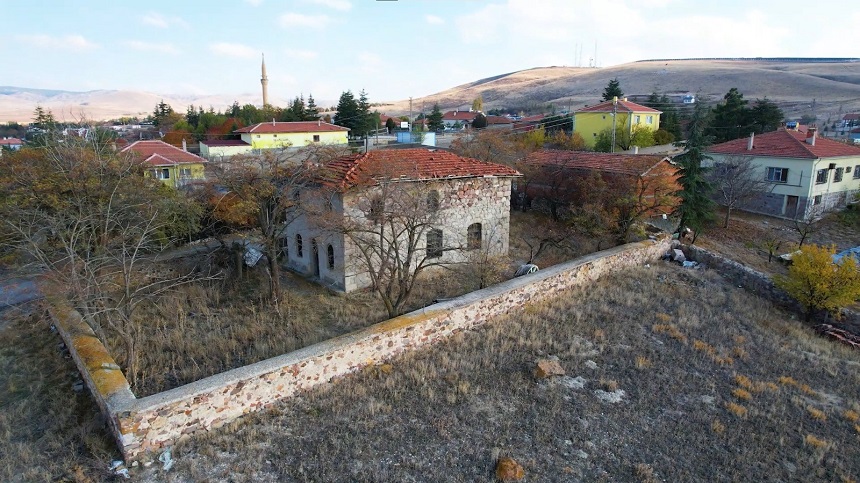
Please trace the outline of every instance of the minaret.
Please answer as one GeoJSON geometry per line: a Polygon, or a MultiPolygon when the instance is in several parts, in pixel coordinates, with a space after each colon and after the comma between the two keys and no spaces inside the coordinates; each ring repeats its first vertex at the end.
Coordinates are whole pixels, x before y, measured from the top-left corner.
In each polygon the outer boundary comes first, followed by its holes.
{"type": "Polygon", "coordinates": [[[262,90],[262,99],[264,107],[269,105],[268,100],[268,94],[267,90],[268,80],[266,70],[265,59],[263,53],[262,66],[262,74],[261,78],[262,90]]]}

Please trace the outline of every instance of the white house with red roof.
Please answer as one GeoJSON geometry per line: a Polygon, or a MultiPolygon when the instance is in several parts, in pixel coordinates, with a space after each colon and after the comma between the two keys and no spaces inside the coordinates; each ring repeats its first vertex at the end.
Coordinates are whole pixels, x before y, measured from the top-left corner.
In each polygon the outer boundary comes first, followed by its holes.
{"type": "Polygon", "coordinates": [[[2,139],[0,139],[0,150],[4,149],[15,150],[20,149],[23,145],[23,141],[20,139],[12,137],[5,137],[2,139]]]}
{"type": "Polygon", "coordinates": [[[205,180],[205,160],[194,154],[159,140],[140,140],[132,143],[120,150],[121,153],[128,153],[142,158],[144,162],[152,168],[147,170],[146,174],[160,180],[166,185],[178,188],[197,182],[205,180]]]}
{"type": "Polygon", "coordinates": [[[714,166],[731,157],[745,157],[750,159],[759,170],[759,175],[772,183],[772,190],[761,194],[741,209],[788,218],[802,217],[819,214],[819,210],[827,210],[842,207],[853,200],[860,189],[860,146],[854,146],[818,136],[817,129],[809,127],[806,131],[780,129],[776,131],[734,140],[711,146],[708,151],[714,166]]]}
{"type": "Polygon", "coordinates": [[[643,129],[654,131],[659,129],[661,111],[631,102],[624,98],[600,102],[595,105],[582,108],[574,112],[574,132],[579,133],[589,148],[593,148],[601,132],[612,129],[613,124],[623,132],[631,136],[636,130],[643,129]]]}
{"type": "Polygon", "coordinates": [[[385,239],[386,247],[398,246],[405,256],[407,243],[401,230],[407,220],[420,221],[420,227],[412,232],[414,241],[412,253],[414,263],[441,264],[461,262],[479,253],[500,255],[508,252],[511,182],[521,174],[510,167],[459,156],[450,152],[421,148],[392,150],[379,150],[339,158],[323,167],[313,187],[297,193],[305,212],[285,228],[283,241],[288,267],[336,290],[347,292],[371,286],[372,278],[362,253],[362,235],[385,239]],[[376,234],[381,226],[390,230],[384,238],[376,234]]]}
{"type": "Polygon", "coordinates": [[[479,112],[470,109],[466,111],[457,110],[445,112],[442,118],[443,123],[446,129],[463,129],[468,128],[477,116],[479,112]]]}

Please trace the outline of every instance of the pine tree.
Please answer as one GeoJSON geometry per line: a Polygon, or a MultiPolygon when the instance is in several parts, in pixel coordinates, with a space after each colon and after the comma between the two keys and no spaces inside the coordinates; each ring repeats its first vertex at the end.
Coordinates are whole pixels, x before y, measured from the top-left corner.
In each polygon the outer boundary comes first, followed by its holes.
{"type": "Polygon", "coordinates": [[[702,166],[702,162],[710,158],[705,154],[705,150],[711,143],[712,138],[704,133],[707,114],[702,104],[696,102],[690,124],[690,134],[685,144],[686,152],[674,158],[679,167],[678,173],[681,190],[676,193],[681,202],[673,214],[679,217],[679,229],[689,228],[694,231],[693,244],[705,224],[713,218],[714,202],[709,196],[713,189],[706,176],[708,169],[702,166]]]}
{"type": "Polygon", "coordinates": [[[708,132],[714,139],[716,143],[722,142],[748,136],[750,128],[750,109],[746,107],[749,102],[743,98],[743,94],[739,92],[737,88],[731,88],[729,92],[724,96],[723,102],[715,107],[713,113],[713,121],[708,132]]]}
{"type": "Polygon", "coordinates": [[[363,88],[359,93],[358,108],[359,122],[358,120],[359,135],[363,137],[367,135],[376,126],[372,124],[372,120],[370,114],[370,104],[368,100],[367,94],[363,88]]]}
{"type": "Polygon", "coordinates": [[[431,132],[438,132],[444,130],[444,123],[442,119],[443,115],[437,102],[433,107],[433,109],[428,118],[428,127],[431,132]]]}
{"type": "Polygon", "coordinates": [[[318,120],[319,116],[319,111],[314,99],[310,93],[307,102],[306,109],[304,115],[304,120],[313,121],[318,120]]]}
{"type": "Polygon", "coordinates": [[[350,129],[350,136],[357,137],[361,135],[359,128],[359,119],[360,115],[358,103],[350,90],[341,94],[336,110],[337,110],[333,120],[334,124],[342,126],[350,129]]]}
{"type": "Polygon", "coordinates": [[[623,97],[623,92],[620,87],[620,84],[617,78],[610,80],[604,91],[602,99],[603,101],[607,101],[611,100],[615,97],[619,98],[623,97]]]}

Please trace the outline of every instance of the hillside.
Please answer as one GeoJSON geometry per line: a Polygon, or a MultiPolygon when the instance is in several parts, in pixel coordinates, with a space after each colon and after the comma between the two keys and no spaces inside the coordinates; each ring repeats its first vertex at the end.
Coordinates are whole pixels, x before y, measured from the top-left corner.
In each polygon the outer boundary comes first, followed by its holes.
{"type": "MultiPolygon", "coordinates": [[[[413,112],[429,111],[437,101],[443,110],[469,107],[474,98],[483,97],[485,110],[502,107],[542,112],[548,104],[554,104],[558,110],[575,109],[597,102],[608,81],[617,76],[627,96],[646,96],[654,91],[670,94],[694,93],[715,103],[732,87],[736,87],[750,100],[766,97],[778,103],[789,117],[815,113],[821,122],[839,119],[843,113],[860,111],[860,62],[819,62],[783,59],[761,60],[711,60],[657,60],[636,62],[604,68],[541,67],[493,76],[422,97],[413,97],[413,112]]],[[[72,120],[84,116],[97,120],[126,116],[147,115],[162,98],[179,111],[191,104],[224,109],[236,99],[240,104],[260,102],[258,94],[191,96],[175,96],[136,91],[100,90],[85,92],[55,91],[0,86],[0,122],[29,120],[36,105],[51,109],[59,119],[72,120]]],[[[389,115],[401,115],[409,112],[409,100],[382,101],[377,109],[389,115]]],[[[335,105],[336,101],[318,100],[317,105],[335,105]]],[[[273,99],[276,105],[287,105],[287,99],[273,99]]]]}
{"type": "MultiPolygon", "coordinates": [[[[599,69],[567,67],[542,67],[492,77],[452,88],[433,95],[413,99],[413,107],[424,105],[427,110],[437,101],[443,109],[468,108],[475,97],[482,96],[485,110],[502,107],[523,109],[531,106],[538,109],[552,102],[560,111],[569,107],[576,109],[598,101],[608,81],[617,77],[626,96],[646,96],[654,91],[670,94],[692,93],[716,103],[730,88],[736,87],[750,100],[766,97],[777,102],[790,117],[808,114],[814,113],[823,121],[842,117],[838,114],[860,110],[860,62],[840,62],[836,63],[740,60],[667,60],[637,62],[599,69]]],[[[381,107],[386,113],[399,114],[408,111],[408,101],[400,101],[381,107]]]]}

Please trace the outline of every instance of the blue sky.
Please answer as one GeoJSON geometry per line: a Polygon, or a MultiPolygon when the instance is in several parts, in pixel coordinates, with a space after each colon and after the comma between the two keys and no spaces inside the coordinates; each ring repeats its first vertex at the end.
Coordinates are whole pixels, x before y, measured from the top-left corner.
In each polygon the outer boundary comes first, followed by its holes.
{"type": "Polygon", "coordinates": [[[396,100],[427,95],[481,78],[534,67],[554,65],[588,66],[597,45],[597,64],[604,67],[646,58],[732,56],[858,56],[853,26],[860,25],[860,11],[848,8],[828,9],[825,2],[791,1],[571,0],[367,0],[103,1],[1,0],[0,52],[5,60],[0,72],[0,85],[69,90],[122,89],[141,90],[164,94],[237,94],[259,92],[260,54],[266,53],[270,96],[282,99],[310,93],[317,99],[336,99],[344,90],[367,91],[371,101],[396,100]],[[581,59],[576,45],[582,45],[581,59]]]}

